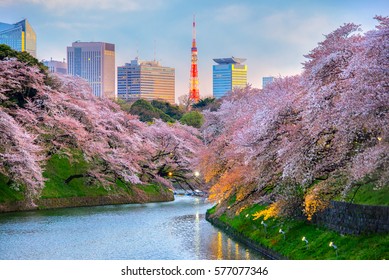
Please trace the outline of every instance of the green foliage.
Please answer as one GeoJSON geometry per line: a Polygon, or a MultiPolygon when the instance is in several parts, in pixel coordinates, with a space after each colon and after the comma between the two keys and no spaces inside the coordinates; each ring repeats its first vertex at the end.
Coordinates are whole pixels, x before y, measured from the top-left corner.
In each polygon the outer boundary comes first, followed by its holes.
{"type": "MultiPolygon", "coordinates": [[[[265,247],[269,248],[290,259],[318,259],[322,260],[333,259],[344,259],[348,260],[357,259],[369,260],[374,259],[389,259],[389,234],[374,234],[357,236],[343,235],[327,229],[303,221],[288,219],[287,220],[270,218],[266,222],[266,229],[261,223],[261,219],[253,221],[252,215],[260,210],[264,210],[266,206],[260,205],[255,205],[245,209],[238,215],[230,217],[224,213],[219,219],[248,238],[265,247]],[[328,246],[331,241],[338,247],[338,255],[333,247],[328,246]],[[301,240],[304,235],[309,242],[308,246],[301,240]],[[283,234],[278,231],[281,229],[285,232],[285,240],[283,234]]],[[[211,210],[215,213],[215,208],[211,210]]]]}
{"type": "Polygon", "coordinates": [[[151,195],[158,195],[161,191],[162,187],[158,185],[152,184],[148,184],[146,185],[136,185],[137,188],[145,192],[146,194],[151,195]]]}
{"type": "Polygon", "coordinates": [[[151,103],[151,105],[155,108],[159,109],[172,118],[176,120],[180,120],[184,113],[180,108],[179,106],[170,104],[171,103],[157,100],[152,100],[151,103]]]}
{"type": "Polygon", "coordinates": [[[359,204],[372,205],[384,205],[389,206],[389,185],[384,185],[386,186],[379,187],[373,182],[369,182],[367,183],[362,183],[358,185],[349,193],[345,199],[347,201],[359,204]]]}
{"type": "Polygon", "coordinates": [[[143,122],[152,122],[154,118],[155,119],[161,119],[165,122],[174,122],[175,120],[168,115],[164,113],[164,112],[157,108],[154,108],[148,101],[141,99],[139,99],[131,105],[130,110],[129,112],[134,115],[138,115],[139,116],[139,120],[143,122]]]}
{"type": "Polygon", "coordinates": [[[180,120],[181,123],[184,124],[197,128],[199,128],[203,125],[204,121],[204,117],[200,112],[196,111],[192,111],[183,115],[181,119],[180,120]]]}
{"type": "Polygon", "coordinates": [[[120,107],[123,111],[130,113],[131,107],[131,103],[128,102],[120,98],[117,98],[115,101],[120,107]]]}
{"type": "Polygon", "coordinates": [[[212,111],[216,111],[220,106],[220,102],[214,98],[210,97],[208,97],[204,99],[201,99],[196,103],[192,105],[192,108],[202,110],[210,109],[212,111]]]}
{"type": "Polygon", "coordinates": [[[13,202],[20,201],[24,199],[24,188],[23,186],[19,187],[18,186],[19,190],[17,188],[13,187],[12,188],[12,183],[7,176],[6,176],[1,173],[0,174],[0,203],[9,202],[13,202]]]}
{"type": "Polygon", "coordinates": [[[37,60],[37,59],[26,52],[21,52],[14,50],[7,45],[3,44],[0,44],[0,60],[10,59],[15,58],[19,61],[26,63],[30,66],[37,66],[40,70],[41,73],[46,74],[48,69],[45,65],[37,60]]]}

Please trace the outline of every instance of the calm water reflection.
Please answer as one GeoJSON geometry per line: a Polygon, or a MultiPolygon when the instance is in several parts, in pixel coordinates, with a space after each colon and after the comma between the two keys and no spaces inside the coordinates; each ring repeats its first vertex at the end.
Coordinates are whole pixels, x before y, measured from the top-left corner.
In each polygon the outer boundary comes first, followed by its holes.
{"type": "Polygon", "coordinates": [[[155,203],[140,205],[125,205],[90,207],[27,212],[21,213],[0,214],[0,259],[116,259],[154,259],[158,260],[169,259],[261,259],[262,257],[237,243],[204,220],[204,213],[211,205],[199,198],[187,197],[176,197],[176,201],[164,203],[155,203]]]}

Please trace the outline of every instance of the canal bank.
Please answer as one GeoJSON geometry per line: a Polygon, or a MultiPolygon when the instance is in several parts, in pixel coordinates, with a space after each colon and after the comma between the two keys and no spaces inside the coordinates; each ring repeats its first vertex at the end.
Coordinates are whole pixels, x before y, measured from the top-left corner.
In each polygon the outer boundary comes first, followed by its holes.
{"type": "Polygon", "coordinates": [[[174,197],[173,192],[166,188],[156,185],[137,185],[132,187],[129,189],[121,188],[116,186],[112,187],[108,190],[101,188],[96,188],[86,187],[82,190],[78,189],[76,193],[70,193],[72,190],[65,190],[70,194],[58,192],[52,194],[41,196],[36,202],[36,207],[27,207],[23,196],[21,196],[20,200],[4,200],[0,202],[0,212],[10,212],[49,209],[76,207],[82,207],[107,205],[128,204],[145,203],[162,202],[173,201],[174,197]]]}
{"type": "Polygon", "coordinates": [[[253,220],[253,214],[266,208],[264,205],[254,205],[246,208],[238,214],[230,212],[216,215],[216,206],[207,211],[207,220],[243,242],[249,247],[264,253],[273,259],[314,260],[374,260],[389,259],[389,234],[385,233],[375,233],[356,235],[352,235],[339,233],[322,226],[304,220],[300,220],[273,218],[253,220]]]}
{"type": "Polygon", "coordinates": [[[206,220],[216,227],[220,229],[228,235],[232,237],[233,239],[238,241],[250,248],[258,252],[263,255],[268,259],[275,260],[281,260],[288,259],[274,251],[259,244],[254,241],[246,236],[242,233],[237,230],[229,224],[222,221],[217,218],[211,218],[208,211],[207,210],[206,216],[206,220]]]}

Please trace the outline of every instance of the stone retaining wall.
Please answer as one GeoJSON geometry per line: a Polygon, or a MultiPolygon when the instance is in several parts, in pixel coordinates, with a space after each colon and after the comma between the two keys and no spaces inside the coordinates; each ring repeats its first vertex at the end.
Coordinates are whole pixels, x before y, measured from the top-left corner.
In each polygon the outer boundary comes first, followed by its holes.
{"type": "Polygon", "coordinates": [[[389,233],[389,207],[385,206],[375,206],[355,204],[335,201],[331,201],[330,206],[325,210],[314,215],[312,221],[317,224],[322,225],[328,228],[343,234],[353,234],[355,235],[373,233],[389,233]]]}

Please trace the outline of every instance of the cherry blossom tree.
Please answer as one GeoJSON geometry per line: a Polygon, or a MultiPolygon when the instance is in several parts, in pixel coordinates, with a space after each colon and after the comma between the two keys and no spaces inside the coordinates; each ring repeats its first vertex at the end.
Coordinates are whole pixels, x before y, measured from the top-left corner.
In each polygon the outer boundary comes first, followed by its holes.
{"type": "Polygon", "coordinates": [[[45,165],[45,160],[55,154],[60,154],[71,158],[73,149],[81,150],[89,167],[85,173],[72,175],[64,181],[68,183],[74,178],[87,177],[91,185],[100,185],[108,188],[120,180],[130,185],[156,182],[172,188],[172,183],[186,184],[190,189],[200,182],[194,179],[193,162],[202,143],[196,129],[179,124],[170,125],[157,120],[151,125],[140,122],[137,117],[122,111],[117,104],[109,100],[95,97],[86,81],[79,78],[61,75],[52,75],[47,80],[45,74],[40,72],[38,67],[29,66],[16,60],[0,61],[0,138],[2,146],[0,153],[0,172],[7,176],[16,184],[23,185],[26,189],[26,197],[30,206],[34,206],[34,202],[44,186],[42,171],[45,165]]]}
{"type": "Polygon", "coordinates": [[[270,211],[264,213],[298,215],[304,210],[308,217],[323,209],[333,197],[340,194],[344,195],[355,187],[357,182],[367,177],[373,178],[378,187],[388,184],[389,156],[388,135],[389,122],[388,65],[388,50],[389,38],[388,17],[376,17],[379,23],[376,29],[363,34],[356,24],[345,24],[325,37],[323,41],[307,55],[303,73],[297,76],[280,78],[261,91],[250,88],[235,90],[222,102],[220,109],[216,112],[205,112],[206,121],[202,129],[205,147],[200,156],[200,165],[205,175],[205,179],[212,184],[211,197],[216,201],[221,200],[220,207],[227,207],[227,201],[234,201],[237,210],[245,204],[259,202],[273,203],[270,211]]]}

